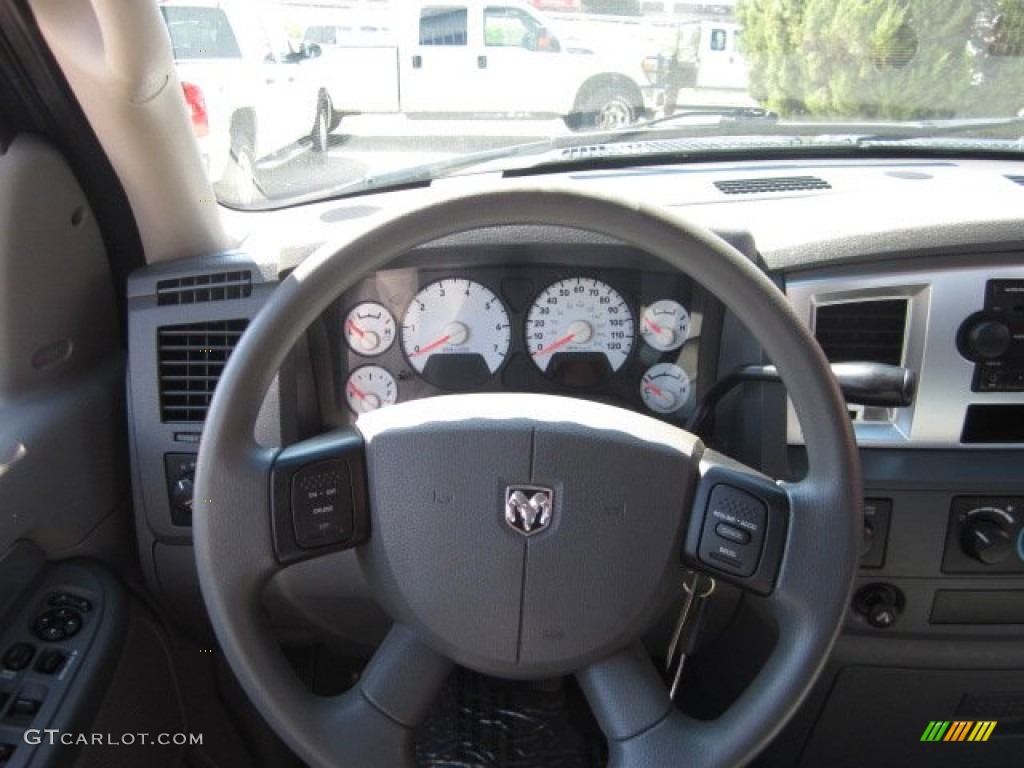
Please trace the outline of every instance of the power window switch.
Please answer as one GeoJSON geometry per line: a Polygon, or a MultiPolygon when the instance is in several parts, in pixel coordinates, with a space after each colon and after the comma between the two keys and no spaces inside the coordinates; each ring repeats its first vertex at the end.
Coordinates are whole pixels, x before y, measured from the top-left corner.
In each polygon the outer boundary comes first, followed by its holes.
{"type": "Polygon", "coordinates": [[[34,667],[35,671],[47,675],[55,675],[62,669],[67,659],[67,654],[62,651],[55,649],[47,649],[41,653],[34,667]]]}
{"type": "Polygon", "coordinates": [[[35,654],[35,646],[26,642],[19,642],[12,645],[6,652],[3,657],[3,666],[5,669],[17,672],[27,667],[31,661],[35,654]]]}
{"type": "Polygon", "coordinates": [[[11,702],[3,722],[16,725],[29,725],[42,706],[41,700],[24,696],[18,696],[11,702]]]}

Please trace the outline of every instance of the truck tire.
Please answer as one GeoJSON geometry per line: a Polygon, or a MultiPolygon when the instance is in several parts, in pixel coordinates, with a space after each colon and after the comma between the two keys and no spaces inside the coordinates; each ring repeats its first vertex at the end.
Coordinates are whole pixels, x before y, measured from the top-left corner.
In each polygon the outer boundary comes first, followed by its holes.
{"type": "Polygon", "coordinates": [[[326,96],[320,99],[311,134],[313,152],[321,153],[326,152],[329,148],[330,133],[332,129],[333,116],[333,112],[330,101],[326,96]]]}
{"type": "Polygon", "coordinates": [[[250,206],[263,199],[264,195],[257,177],[255,154],[253,141],[250,136],[240,135],[233,138],[229,161],[220,185],[223,189],[220,195],[226,200],[244,207],[250,206]]]}
{"type": "Polygon", "coordinates": [[[639,108],[625,90],[611,86],[601,86],[582,96],[579,102],[580,109],[567,117],[566,122],[570,130],[579,131],[613,130],[627,126],[634,122],[639,112],[639,108]]]}

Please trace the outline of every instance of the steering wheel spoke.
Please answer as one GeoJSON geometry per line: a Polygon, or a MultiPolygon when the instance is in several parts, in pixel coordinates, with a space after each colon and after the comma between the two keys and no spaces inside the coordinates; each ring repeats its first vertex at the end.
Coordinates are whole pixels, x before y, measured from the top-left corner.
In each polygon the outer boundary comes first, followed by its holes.
{"type": "Polygon", "coordinates": [[[454,667],[452,661],[424,644],[414,632],[397,623],[376,652],[361,678],[360,687],[363,696],[389,718],[407,728],[414,728],[422,721],[454,667]]]}
{"type": "Polygon", "coordinates": [[[271,512],[275,554],[280,562],[288,563],[332,553],[364,543],[369,535],[369,528],[364,447],[362,438],[356,430],[345,429],[331,432],[287,447],[275,457],[270,472],[271,512]]]}
{"type": "Polygon", "coordinates": [[[610,768],[626,768],[630,766],[679,764],[710,765],[709,756],[715,752],[714,735],[719,723],[694,720],[674,708],[665,685],[644,647],[638,643],[576,673],[577,680],[608,743],[610,768]]]}

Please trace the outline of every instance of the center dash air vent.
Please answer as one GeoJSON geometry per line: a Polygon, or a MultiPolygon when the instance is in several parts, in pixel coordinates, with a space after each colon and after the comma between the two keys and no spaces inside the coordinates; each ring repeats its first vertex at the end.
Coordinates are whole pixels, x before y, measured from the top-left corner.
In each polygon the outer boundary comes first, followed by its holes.
{"type": "Polygon", "coordinates": [[[1018,185],[1024,186],[1024,175],[1006,175],[1007,179],[1018,185]]]}
{"type": "Polygon", "coordinates": [[[239,319],[162,327],[157,330],[161,422],[200,422],[204,421],[215,387],[230,355],[247,325],[248,320],[239,319]]]}
{"type": "Polygon", "coordinates": [[[162,280],[157,283],[158,306],[212,302],[250,297],[252,291],[252,275],[249,269],[218,273],[194,275],[162,280]]]}
{"type": "Polygon", "coordinates": [[[775,192],[786,192],[831,189],[831,185],[826,180],[811,176],[792,176],[790,177],[755,178],[717,181],[713,183],[723,194],[738,195],[755,194],[775,192]]]}
{"type": "Polygon", "coordinates": [[[881,299],[828,304],[817,307],[815,314],[815,336],[831,363],[862,361],[898,365],[902,364],[908,305],[907,299],[881,299]]]}

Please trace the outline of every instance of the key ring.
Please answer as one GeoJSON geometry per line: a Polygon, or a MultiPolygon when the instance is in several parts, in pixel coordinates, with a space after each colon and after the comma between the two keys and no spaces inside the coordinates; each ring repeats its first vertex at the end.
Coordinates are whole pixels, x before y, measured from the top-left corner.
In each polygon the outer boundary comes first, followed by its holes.
{"type": "Polygon", "coordinates": [[[708,580],[708,584],[705,590],[696,595],[696,599],[705,599],[715,592],[717,581],[712,577],[697,573],[692,587],[684,578],[683,585],[684,591],[692,595],[697,581],[699,581],[702,576],[708,580]]]}

